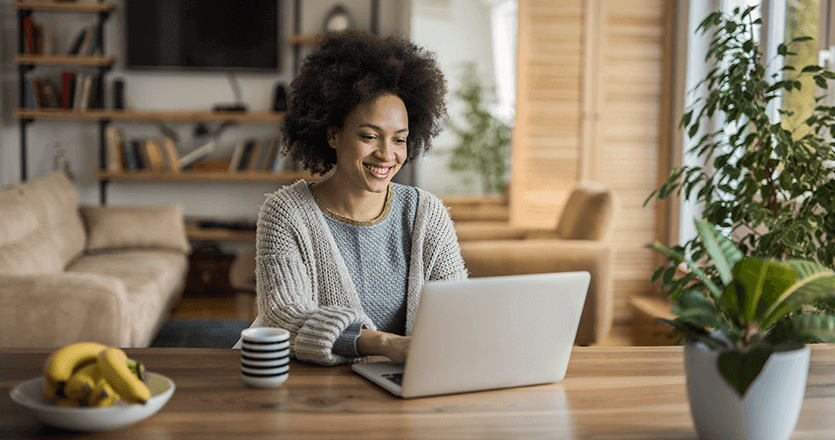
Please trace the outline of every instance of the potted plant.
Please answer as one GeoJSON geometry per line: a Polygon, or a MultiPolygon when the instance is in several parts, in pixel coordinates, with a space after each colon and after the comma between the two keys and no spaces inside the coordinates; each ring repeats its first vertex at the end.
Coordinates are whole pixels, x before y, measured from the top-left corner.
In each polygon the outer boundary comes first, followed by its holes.
{"type": "Polygon", "coordinates": [[[487,108],[492,98],[491,90],[483,85],[476,72],[476,63],[468,62],[463,65],[464,70],[461,87],[454,94],[464,103],[465,109],[462,115],[464,124],[449,121],[449,127],[459,140],[450,152],[451,156],[448,166],[453,171],[474,171],[481,179],[482,189],[485,194],[501,193],[505,190],[509,162],[511,135],[511,127],[493,115],[487,108]]]}
{"type": "Polygon", "coordinates": [[[700,266],[680,252],[655,243],[652,247],[666,254],[673,268],[686,263],[688,274],[672,281],[670,295],[675,302],[676,319],[663,321],[672,327],[673,333],[685,339],[685,368],[691,411],[696,428],[701,439],[788,439],[794,429],[804,396],[810,353],[808,342],[835,341],[835,315],[818,306],[835,306],[835,271],[812,261],[800,260],[783,260],[745,256],[735,244],[704,220],[696,220],[700,242],[706,250],[707,261],[700,266]]]}
{"type": "MultiPolygon", "coordinates": [[[[701,136],[692,151],[708,165],[683,166],[672,171],[665,183],[646,200],[678,195],[701,204],[703,220],[696,221],[697,236],[684,244],[669,248],[655,242],[651,247],[667,254],[667,262],[652,274],[673,301],[674,320],[665,321],[685,343],[685,366],[691,411],[697,431],[702,439],[787,439],[793,432],[804,395],[809,357],[808,342],[835,342],[835,273],[832,269],[835,256],[835,182],[830,165],[835,158],[835,144],[825,137],[835,135],[835,108],[815,103],[812,112],[794,125],[773,117],[768,105],[784,94],[799,90],[806,76],[823,89],[835,74],[815,64],[797,68],[786,62],[781,75],[769,75],[754,36],[761,20],[753,18],[754,6],[729,15],[710,13],[699,26],[701,32],[713,32],[706,59],[716,65],[699,85],[707,93],[684,114],[681,124],[694,140],[707,119],[720,118],[721,128],[701,136]]],[[[791,59],[795,45],[807,44],[810,38],[800,37],[778,47],[779,62],[791,59]]],[[[791,107],[779,111],[780,116],[797,116],[791,107]]]]}

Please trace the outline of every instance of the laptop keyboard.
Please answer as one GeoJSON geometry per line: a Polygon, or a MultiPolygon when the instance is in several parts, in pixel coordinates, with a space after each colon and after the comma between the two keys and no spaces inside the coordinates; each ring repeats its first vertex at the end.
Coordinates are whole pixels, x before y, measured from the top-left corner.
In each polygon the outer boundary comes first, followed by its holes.
{"type": "Polygon", "coordinates": [[[402,379],[403,373],[393,373],[389,374],[383,374],[382,377],[383,377],[398,385],[402,385],[402,379]]]}

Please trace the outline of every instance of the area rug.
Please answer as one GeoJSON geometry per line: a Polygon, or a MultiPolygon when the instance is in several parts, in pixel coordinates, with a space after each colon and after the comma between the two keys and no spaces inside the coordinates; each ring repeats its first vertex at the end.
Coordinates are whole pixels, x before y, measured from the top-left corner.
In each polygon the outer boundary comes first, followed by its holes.
{"type": "Polygon", "coordinates": [[[232,348],[239,339],[241,331],[251,325],[248,321],[238,320],[169,320],[162,326],[150,347],[179,347],[202,348],[232,348]]]}

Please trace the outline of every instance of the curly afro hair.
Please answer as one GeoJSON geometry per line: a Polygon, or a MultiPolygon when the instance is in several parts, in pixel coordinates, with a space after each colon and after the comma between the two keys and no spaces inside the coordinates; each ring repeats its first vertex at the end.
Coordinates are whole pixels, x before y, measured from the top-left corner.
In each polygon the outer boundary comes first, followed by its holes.
{"type": "Polygon", "coordinates": [[[402,37],[392,36],[382,38],[364,31],[349,30],[323,35],[316,48],[305,58],[298,75],[290,85],[290,98],[287,112],[282,126],[284,154],[291,154],[293,159],[302,163],[305,169],[324,175],[336,164],[336,154],[327,141],[327,128],[341,127],[351,111],[359,105],[373,101],[381,95],[390,93],[400,98],[404,103],[408,113],[409,127],[407,162],[431,150],[431,139],[440,133],[443,120],[448,116],[445,102],[446,82],[433,54],[402,37]]]}

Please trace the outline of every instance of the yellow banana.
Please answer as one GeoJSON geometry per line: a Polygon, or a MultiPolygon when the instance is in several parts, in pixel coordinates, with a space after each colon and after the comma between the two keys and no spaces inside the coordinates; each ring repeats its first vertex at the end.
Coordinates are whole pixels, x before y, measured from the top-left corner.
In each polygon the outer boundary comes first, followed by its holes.
{"type": "Polygon", "coordinates": [[[96,382],[96,387],[89,396],[86,402],[87,406],[104,407],[109,406],[116,402],[120,397],[118,394],[106,380],[102,377],[96,382]]]}
{"type": "Polygon", "coordinates": [[[86,365],[75,372],[66,383],[64,390],[64,394],[67,398],[79,401],[84,401],[93,391],[100,376],[99,368],[96,362],[86,365]]]}
{"type": "Polygon", "coordinates": [[[132,372],[128,365],[128,359],[124,351],[118,348],[111,347],[101,351],[97,360],[102,376],[121,397],[123,399],[129,402],[145,403],[150,399],[151,395],[150,391],[147,385],[132,372]]]}
{"type": "Polygon", "coordinates": [[[81,342],[68,345],[53,352],[44,364],[44,385],[43,389],[45,397],[50,399],[62,396],[64,386],[66,382],[76,370],[86,364],[96,361],[99,352],[106,348],[105,345],[93,342],[81,342]]]}
{"type": "Polygon", "coordinates": [[[145,369],[144,364],[140,363],[133,359],[128,358],[127,362],[130,369],[140,380],[145,381],[145,369]]]}

